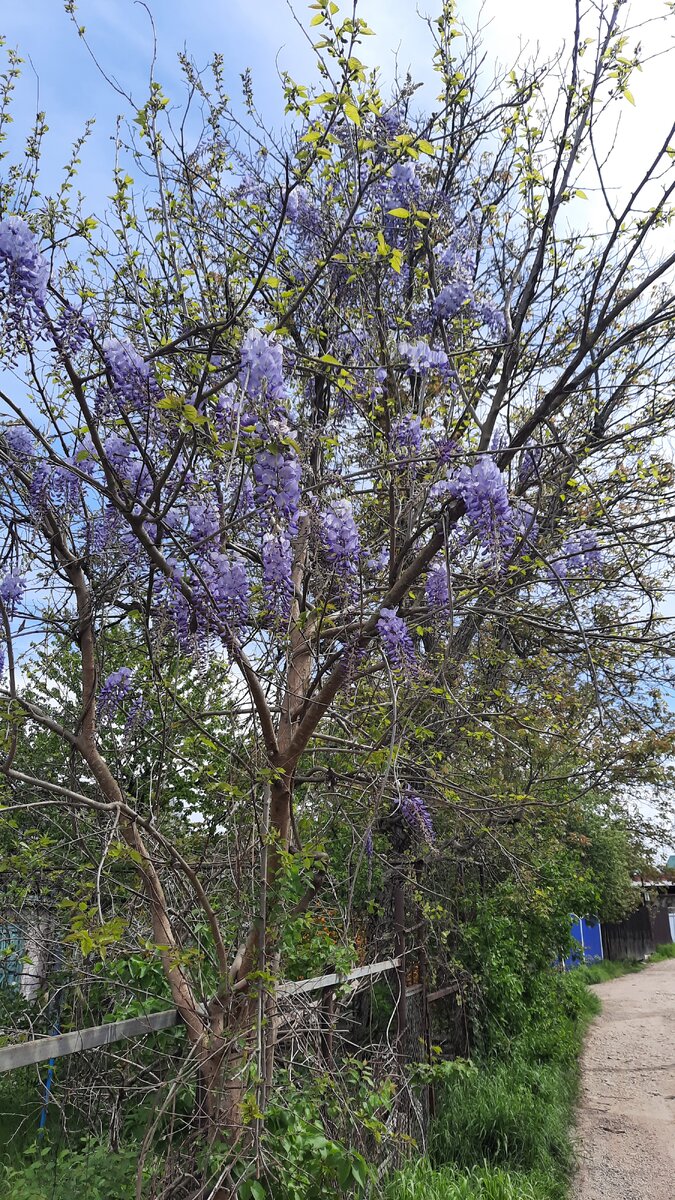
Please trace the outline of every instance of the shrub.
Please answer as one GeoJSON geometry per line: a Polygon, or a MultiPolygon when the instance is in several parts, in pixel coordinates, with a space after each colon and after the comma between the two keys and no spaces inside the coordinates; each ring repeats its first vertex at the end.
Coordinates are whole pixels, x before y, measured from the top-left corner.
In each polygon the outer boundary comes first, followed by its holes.
{"type": "Polygon", "coordinates": [[[55,1149],[48,1144],[31,1147],[24,1155],[21,1164],[0,1166],[0,1200],[84,1200],[129,1200],[134,1195],[138,1146],[131,1144],[118,1153],[112,1153],[106,1144],[96,1141],[89,1141],[75,1149],[67,1148],[55,1149]]]}

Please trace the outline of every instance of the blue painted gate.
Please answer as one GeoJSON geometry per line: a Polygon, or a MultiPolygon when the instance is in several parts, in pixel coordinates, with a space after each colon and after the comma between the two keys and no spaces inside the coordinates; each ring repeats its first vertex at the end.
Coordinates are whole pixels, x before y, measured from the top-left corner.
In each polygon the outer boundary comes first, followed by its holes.
{"type": "Polygon", "coordinates": [[[572,936],[578,944],[563,962],[566,970],[571,969],[583,963],[590,963],[604,959],[600,921],[592,918],[577,917],[576,914],[572,914],[572,925],[571,930],[572,936]]]}

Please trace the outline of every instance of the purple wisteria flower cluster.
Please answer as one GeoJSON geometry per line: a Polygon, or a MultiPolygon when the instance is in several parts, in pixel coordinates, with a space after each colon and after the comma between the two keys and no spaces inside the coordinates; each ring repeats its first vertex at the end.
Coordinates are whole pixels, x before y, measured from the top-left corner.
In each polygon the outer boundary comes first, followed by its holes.
{"type": "Polygon", "coordinates": [[[61,312],[54,323],[54,331],[56,347],[71,356],[77,354],[86,343],[93,331],[93,322],[92,318],[84,314],[83,310],[66,303],[61,312]]]}
{"type": "Polygon", "coordinates": [[[354,518],[351,502],[345,500],[337,500],[330,505],[321,513],[321,540],[326,560],[340,578],[349,582],[358,572],[362,549],[359,531],[354,518]]]}
{"type": "Polygon", "coordinates": [[[427,603],[432,610],[437,611],[446,610],[449,604],[449,584],[447,563],[443,560],[432,565],[428,573],[425,585],[425,594],[427,603]]]}
{"type": "Polygon", "coordinates": [[[394,671],[405,672],[415,668],[416,664],[416,657],[413,642],[406,623],[403,618],[398,615],[397,610],[389,608],[382,608],[377,622],[377,628],[387,660],[394,671]]]}
{"type": "Polygon", "coordinates": [[[257,399],[264,395],[269,400],[283,400],[287,394],[283,374],[283,353],[281,345],[275,342],[256,329],[250,329],[245,336],[241,348],[241,362],[239,374],[239,381],[250,397],[257,399]]]}
{"type": "Polygon", "coordinates": [[[129,731],[147,717],[148,713],[141,693],[134,683],[134,673],[128,666],[122,666],[107,676],[101,687],[98,698],[98,710],[100,718],[110,724],[121,712],[124,717],[125,730],[129,731]]]}
{"type": "Polygon", "coordinates": [[[400,417],[392,423],[389,436],[389,445],[395,453],[398,461],[403,462],[416,457],[420,454],[422,446],[422,427],[420,418],[409,414],[400,417]]]}
{"type": "Polygon", "coordinates": [[[400,800],[400,813],[416,840],[425,843],[431,848],[435,845],[436,837],[431,816],[427,806],[419,795],[418,796],[408,784],[400,800]]]}
{"type": "Polygon", "coordinates": [[[114,337],[104,339],[103,348],[105,363],[111,378],[113,395],[122,410],[129,409],[133,411],[147,412],[152,402],[161,399],[162,393],[153,374],[150,364],[146,362],[130,342],[114,337]]]}
{"type": "Polygon", "coordinates": [[[441,280],[450,278],[441,288],[432,305],[432,316],[439,320],[450,320],[462,313],[469,316],[480,325],[485,326],[494,340],[502,340],[506,333],[506,319],[503,311],[490,302],[476,295],[475,273],[476,269],[476,251],[471,234],[457,233],[449,244],[437,254],[438,271],[441,280]]]}
{"type": "Polygon", "coordinates": [[[289,537],[283,532],[269,532],[264,535],[262,549],[263,575],[263,588],[269,612],[277,614],[283,620],[288,619],[293,594],[292,577],[292,547],[289,537]]]}
{"type": "Polygon", "coordinates": [[[434,370],[442,372],[447,372],[449,365],[448,355],[443,350],[433,350],[426,341],[421,340],[415,343],[409,343],[402,340],[399,344],[399,352],[402,358],[409,364],[407,373],[411,375],[418,374],[423,376],[434,370]]]}
{"type": "Polygon", "coordinates": [[[215,608],[221,623],[221,630],[238,628],[247,622],[249,615],[250,593],[250,584],[245,564],[241,558],[214,552],[201,566],[201,579],[196,588],[198,602],[202,593],[206,593],[215,608]]]}
{"type": "Polygon", "coordinates": [[[550,569],[552,579],[563,581],[585,574],[592,576],[597,575],[602,567],[602,554],[596,534],[592,529],[584,529],[575,537],[568,537],[562,545],[560,555],[552,561],[550,569]]]}
{"type": "Polygon", "coordinates": [[[285,446],[276,451],[264,449],[257,454],[253,464],[254,492],[256,503],[260,509],[268,509],[272,514],[285,520],[291,533],[296,533],[300,502],[300,487],[302,471],[301,465],[294,450],[285,446]]]}
{"type": "Polygon", "coordinates": [[[21,575],[17,569],[12,569],[0,582],[0,600],[6,608],[10,616],[14,614],[16,605],[22,601],[26,591],[27,585],[25,577],[21,575]]]}
{"type": "Polygon", "coordinates": [[[463,468],[452,482],[458,495],[464,500],[468,522],[476,533],[484,550],[488,553],[497,566],[509,552],[515,540],[516,527],[505,480],[493,459],[484,455],[470,468],[463,468]]]}
{"type": "Polygon", "coordinates": [[[1,430],[0,435],[11,453],[19,459],[29,459],[34,455],[36,446],[34,438],[31,434],[24,426],[17,425],[7,427],[1,430]]]}
{"type": "Polygon", "coordinates": [[[27,336],[35,333],[43,322],[49,275],[49,268],[39,249],[37,240],[24,219],[11,215],[0,220],[0,301],[10,334],[21,332],[27,336]]]}
{"type": "Polygon", "coordinates": [[[433,313],[435,317],[446,320],[455,317],[463,308],[471,303],[473,299],[473,291],[469,284],[462,280],[456,280],[442,288],[433,304],[433,313]]]}

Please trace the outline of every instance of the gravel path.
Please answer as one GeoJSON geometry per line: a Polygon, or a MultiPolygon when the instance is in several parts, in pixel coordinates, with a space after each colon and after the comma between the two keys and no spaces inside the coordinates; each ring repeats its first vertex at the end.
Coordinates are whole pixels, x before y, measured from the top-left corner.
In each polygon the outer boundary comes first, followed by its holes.
{"type": "Polygon", "coordinates": [[[595,1019],[588,1034],[582,1062],[582,1087],[577,1124],[579,1166],[575,1191],[576,1200],[675,1200],[675,959],[654,964],[637,974],[624,976],[595,988],[604,1006],[601,1015],[595,1019]]]}

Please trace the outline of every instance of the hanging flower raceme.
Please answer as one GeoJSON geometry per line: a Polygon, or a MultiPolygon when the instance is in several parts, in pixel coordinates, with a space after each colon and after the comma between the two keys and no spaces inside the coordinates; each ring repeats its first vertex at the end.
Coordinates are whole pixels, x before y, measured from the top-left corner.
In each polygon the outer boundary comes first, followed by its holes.
{"type": "Polygon", "coordinates": [[[570,577],[578,577],[585,573],[596,575],[602,566],[602,554],[594,530],[586,529],[581,531],[577,538],[573,536],[566,539],[562,545],[560,555],[552,561],[550,570],[553,578],[563,581],[570,577]]]}
{"type": "Polygon", "coordinates": [[[435,833],[431,816],[427,807],[422,799],[408,786],[400,800],[400,813],[416,840],[425,843],[432,848],[435,843],[435,833]]]}
{"type": "Polygon", "coordinates": [[[404,620],[400,617],[395,609],[382,608],[377,623],[377,629],[389,664],[395,671],[406,671],[416,666],[416,659],[414,647],[408,628],[404,620]]]}
{"type": "MultiPolygon", "coordinates": [[[[81,498],[81,482],[74,470],[69,470],[67,466],[58,466],[43,462],[36,467],[29,485],[29,496],[31,508],[36,515],[41,515],[48,506],[60,512],[74,509],[81,498]]],[[[81,467],[71,460],[71,466],[81,467]]]]}
{"type": "Polygon", "coordinates": [[[16,605],[21,602],[25,594],[27,585],[25,578],[21,575],[17,569],[12,569],[0,582],[0,599],[8,611],[9,615],[13,615],[16,605]]]}
{"type": "Polygon", "coordinates": [[[454,481],[457,492],[464,500],[467,518],[485,550],[497,564],[510,551],[515,538],[515,525],[505,481],[495,462],[490,457],[481,457],[471,469],[464,468],[454,481]]]}
{"type": "Polygon", "coordinates": [[[404,462],[418,456],[421,450],[422,442],[421,418],[409,415],[405,415],[396,420],[391,427],[389,437],[390,448],[394,451],[399,462],[404,462]]]}
{"type": "Polygon", "coordinates": [[[23,219],[17,216],[9,216],[0,221],[0,302],[10,330],[20,330],[27,334],[34,332],[43,320],[49,274],[49,268],[39,249],[37,239],[23,219]]]}
{"type": "Polygon", "coordinates": [[[497,421],[494,428],[491,439],[489,449],[492,454],[497,454],[508,446],[509,441],[508,432],[505,425],[501,421],[497,421]]]}
{"type": "Polygon", "coordinates": [[[123,666],[106,677],[99,692],[98,705],[99,716],[106,722],[111,722],[121,713],[124,717],[124,728],[128,731],[147,717],[148,711],[143,701],[142,694],[134,684],[134,673],[129,667],[123,666]]]}
{"type": "Polygon", "coordinates": [[[360,535],[354,519],[351,503],[346,500],[337,500],[321,513],[321,540],[326,560],[339,576],[345,579],[351,578],[358,573],[361,550],[360,535]]]}
{"type": "Polygon", "coordinates": [[[433,316],[442,319],[450,319],[454,317],[467,305],[473,300],[473,293],[469,284],[461,280],[456,280],[444,287],[433,302],[433,316]]]}
{"type": "Polygon", "coordinates": [[[119,480],[129,484],[135,496],[151,490],[152,479],[146,465],[141,461],[138,450],[131,442],[117,434],[111,434],[104,443],[104,449],[106,458],[119,480]]]}
{"type": "Polygon", "coordinates": [[[473,305],[473,314],[480,323],[486,327],[491,335],[495,340],[502,341],[506,337],[507,331],[506,317],[503,310],[488,302],[478,302],[473,305]]]}
{"type": "Polygon", "coordinates": [[[26,459],[32,457],[35,453],[36,444],[34,438],[24,426],[10,426],[0,431],[0,434],[5,444],[12,454],[18,459],[26,459]]]}
{"type": "Polygon", "coordinates": [[[217,508],[212,504],[206,502],[196,501],[188,505],[188,517],[190,537],[200,546],[212,544],[219,532],[220,526],[220,518],[217,508]]]}
{"type": "Polygon", "coordinates": [[[529,553],[534,550],[539,530],[535,510],[528,504],[522,501],[514,511],[514,523],[521,541],[519,553],[529,553]]]}
{"type": "Polygon", "coordinates": [[[268,613],[286,621],[290,614],[293,591],[292,580],[292,550],[290,540],[284,532],[267,533],[263,539],[262,549],[263,571],[263,593],[268,613]]]}
{"type": "Polygon", "coordinates": [[[392,195],[398,202],[408,202],[418,193],[420,185],[417,178],[414,164],[409,161],[394,164],[390,172],[390,186],[392,195]]]}
{"type": "Polygon", "coordinates": [[[322,232],[322,222],[320,209],[313,202],[309,193],[306,188],[301,185],[296,187],[288,194],[285,211],[286,218],[295,228],[297,233],[310,237],[318,237],[322,232]]]}
{"type": "Polygon", "coordinates": [[[602,553],[598,543],[597,536],[593,530],[588,529],[581,532],[579,539],[580,546],[583,554],[583,560],[585,569],[591,574],[596,573],[602,568],[602,553]]]}
{"type": "Polygon", "coordinates": [[[242,343],[239,381],[249,395],[257,399],[263,396],[277,401],[285,398],[286,390],[283,375],[283,353],[282,346],[256,329],[250,329],[246,334],[242,343]]]}
{"type": "Polygon", "coordinates": [[[300,503],[300,485],[302,470],[300,462],[294,450],[290,447],[285,446],[276,451],[264,449],[260,450],[256,456],[253,464],[254,488],[255,499],[258,507],[287,520],[291,533],[296,529],[300,503]]]}
{"type": "MultiPolygon", "coordinates": [[[[240,558],[214,552],[200,567],[200,572],[211,602],[215,607],[220,623],[219,633],[226,636],[226,628],[235,628],[246,623],[249,615],[250,585],[245,564],[240,558]]],[[[208,623],[208,608],[205,616],[208,623]]]]}
{"type": "Polygon", "coordinates": [[[147,412],[152,402],[161,399],[162,393],[149,365],[129,342],[113,337],[104,340],[103,349],[105,363],[112,380],[113,393],[120,407],[147,412]]]}
{"type": "Polygon", "coordinates": [[[76,355],[86,343],[93,331],[93,322],[92,318],[84,314],[81,308],[77,309],[66,302],[62,311],[54,323],[54,335],[57,348],[69,355],[76,355]]]}
{"type": "Polygon", "coordinates": [[[447,354],[441,350],[433,350],[426,341],[421,340],[415,343],[399,342],[399,352],[404,360],[409,364],[407,374],[414,374],[425,375],[434,369],[445,373],[450,365],[447,354]]]}
{"type": "Polygon", "coordinates": [[[427,576],[425,587],[425,592],[427,603],[432,610],[443,610],[447,608],[449,603],[449,590],[448,569],[445,560],[432,565],[427,576]]]}

